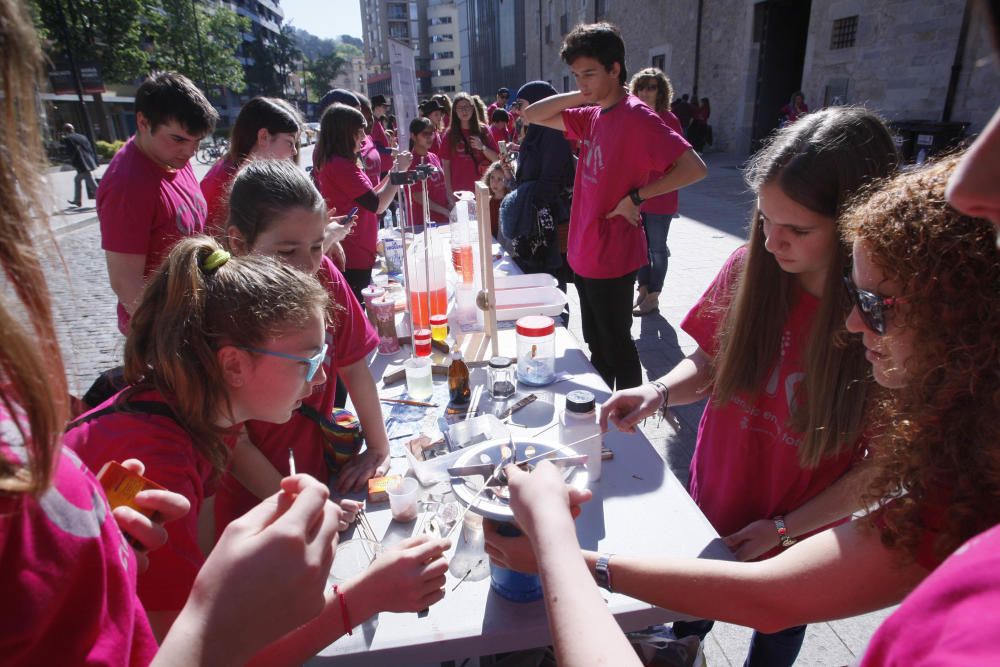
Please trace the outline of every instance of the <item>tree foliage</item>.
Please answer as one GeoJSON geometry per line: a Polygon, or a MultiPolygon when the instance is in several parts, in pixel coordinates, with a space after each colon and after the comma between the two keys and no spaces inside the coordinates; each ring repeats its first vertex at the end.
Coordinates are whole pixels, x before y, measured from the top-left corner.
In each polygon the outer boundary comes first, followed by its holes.
{"type": "Polygon", "coordinates": [[[258,39],[247,44],[248,54],[254,62],[246,68],[247,82],[252,92],[256,94],[272,96],[284,96],[289,76],[296,68],[296,64],[302,56],[298,48],[293,28],[287,25],[282,27],[279,35],[269,39],[258,39]]]}
{"type": "Polygon", "coordinates": [[[61,58],[69,46],[80,61],[97,61],[105,81],[125,82],[141,77],[148,71],[147,55],[142,48],[142,17],[146,16],[145,4],[140,0],[32,0],[36,24],[41,35],[47,43],[49,55],[54,59],[61,58]]]}
{"type": "Polygon", "coordinates": [[[208,10],[203,4],[189,0],[158,0],[156,10],[151,13],[147,32],[152,38],[152,50],[150,56],[157,70],[170,70],[179,72],[206,88],[223,86],[240,93],[246,88],[243,66],[237,58],[243,39],[242,33],[251,31],[251,21],[217,5],[208,10]]]}
{"type": "Polygon", "coordinates": [[[307,84],[311,93],[318,98],[325,94],[330,89],[331,81],[344,72],[348,64],[347,60],[336,53],[330,53],[309,61],[306,67],[307,71],[307,84]]]}

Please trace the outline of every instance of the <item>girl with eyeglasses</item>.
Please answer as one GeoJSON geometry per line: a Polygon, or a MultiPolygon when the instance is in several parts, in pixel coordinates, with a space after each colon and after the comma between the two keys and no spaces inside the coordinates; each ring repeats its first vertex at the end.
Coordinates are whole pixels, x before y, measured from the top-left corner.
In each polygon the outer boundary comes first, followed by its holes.
{"type": "MultiPolygon", "coordinates": [[[[235,464],[220,486],[215,502],[216,533],[220,533],[230,521],[240,516],[276,490],[281,478],[289,474],[289,451],[293,451],[298,472],[308,474],[327,484],[333,477],[338,494],[361,490],[371,477],[384,474],[388,467],[389,446],[376,386],[367,365],[367,356],[377,347],[378,337],[341,272],[322,251],[327,206],[307,175],[291,163],[261,159],[245,166],[234,178],[227,232],[231,251],[238,256],[264,255],[273,257],[306,274],[317,278],[324,288],[333,307],[323,338],[328,350],[322,359],[323,378],[287,421],[249,420],[246,424],[246,438],[270,463],[259,468],[253,458],[247,469],[235,464]],[[325,452],[324,420],[333,420],[337,377],[343,381],[358,416],[367,445],[365,451],[348,456],[348,452],[325,452]]],[[[348,500],[345,510],[357,509],[348,500]]]]}
{"type": "MultiPolygon", "coordinates": [[[[632,315],[643,316],[658,310],[658,301],[667,271],[669,255],[667,239],[671,222],[677,214],[679,202],[677,190],[646,200],[640,207],[642,221],[647,240],[649,263],[639,269],[637,278],[638,293],[632,315]]],[[[669,79],[659,68],[646,68],[634,75],[630,83],[631,92],[657,113],[667,126],[683,137],[684,132],[678,119],[670,110],[670,102],[673,98],[673,90],[669,79]]],[[[657,174],[653,180],[663,175],[657,174]]]]}
{"type": "MultiPolygon", "coordinates": [[[[898,157],[891,136],[880,118],[862,109],[841,107],[821,111],[778,133],[752,160],[746,180],[758,196],[747,244],[736,251],[680,326],[697,341],[698,349],[661,379],[613,394],[600,410],[602,427],[610,423],[632,432],[640,421],[666,406],[690,404],[708,396],[690,466],[689,493],[721,536],[741,561],[770,557],[797,541],[848,518],[858,507],[858,487],[864,483],[864,419],[870,384],[863,346],[843,326],[850,307],[842,280],[850,249],[841,239],[837,218],[863,186],[894,171],[898,157]]],[[[791,665],[805,636],[805,626],[799,625],[773,633],[755,633],[748,658],[749,665],[791,665]]],[[[707,635],[712,621],[674,623],[676,635],[707,635]]]]}
{"type": "Polygon", "coordinates": [[[499,150],[496,143],[489,134],[485,125],[480,122],[475,102],[468,93],[457,93],[453,101],[450,125],[442,137],[442,143],[440,156],[445,174],[445,182],[450,204],[455,202],[454,192],[461,191],[475,192],[474,184],[483,174],[490,164],[499,158],[499,150]]]}

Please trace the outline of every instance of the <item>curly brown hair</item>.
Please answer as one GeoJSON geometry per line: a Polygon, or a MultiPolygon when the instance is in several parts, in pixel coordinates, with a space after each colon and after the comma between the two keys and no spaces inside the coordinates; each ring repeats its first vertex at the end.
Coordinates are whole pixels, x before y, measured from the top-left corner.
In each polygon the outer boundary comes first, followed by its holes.
{"type": "Polygon", "coordinates": [[[870,449],[879,471],[863,498],[867,506],[879,508],[876,522],[883,544],[915,559],[924,545],[933,547],[935,557],[943,559],[967,539],[1000,521],[1000,269],[1000,254],[996,251],[994,230],[988,221],[962,215],[946,202],[946,185],[961,156],[952,156],[920,169],[900,174],[874,187],[865,199],[849,210],[843,222],[844,238],[851,243],[859,239],[887,280],[899,281],[907,303],[892,312],[898,324],[914,333],[913,351],[904,364],[909,379],[905,387],[882,394],[873,409],[873,424],[878,434],[870,449]]]}

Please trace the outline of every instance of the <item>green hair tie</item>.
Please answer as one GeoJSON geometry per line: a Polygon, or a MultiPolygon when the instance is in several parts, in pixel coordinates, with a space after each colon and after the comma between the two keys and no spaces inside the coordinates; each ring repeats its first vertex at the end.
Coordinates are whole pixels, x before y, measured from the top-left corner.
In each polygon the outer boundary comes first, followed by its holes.
{"type": "Polygon", "coordinates": [[[222,249],[215,249],[204,261],[202,267],[204,271],[211,272],[215,271],[227,262],[231,257],[230,253],[222,249]]]}

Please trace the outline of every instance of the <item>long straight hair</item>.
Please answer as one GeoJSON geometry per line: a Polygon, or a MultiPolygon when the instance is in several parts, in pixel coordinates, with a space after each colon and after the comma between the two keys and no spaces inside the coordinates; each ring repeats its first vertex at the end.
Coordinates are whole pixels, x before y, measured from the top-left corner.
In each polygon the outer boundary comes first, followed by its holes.
{"type": "Polygon", "coordinates": [[[321,118],[321,125],[313,159],[315,167],[320,167],[335,156],[342,157],[356,162],[360,159],[355,151],[356,135],[359,129],[366,129],[366,122],[360,110],[348,106],[340,103],[334,103],[326,109],[321,118]]]}
{"type": "Polygon", "coordinates": [[[28,457],[23,461],[12,461],[6,456],[0,456],[0,494],[26,494],[37,498],[49,487],[61,440],[61,435],[69,415],[69,397],[63,363],[53,322],[50,299],[41,258],[33,240],[39,235],[49,249],[57,247],[48,227],[43,182],[44,166],[38,119],[33,103],[43,57],[31,20],[25,9],[26,3],[0,0],[0,151],[4,163],[0,173],[0,260],[13,300],[6,289],[0,296],[0,402],[12,418],[11,425],[18,431],[28,457]]]}
{"type": "MultiPolygon", "coordinates": [[[[893,173],[899,159],[890,134],[879,117],[863,108],[837,107],[808,115],[774,134],[766,146],[753,157],[746,177],[749,188],[758,193],[764,184],[776,183],[786,196],[810,210],[837,221],[854,195],[869,183],[893,173]]],[[[844,323],[852,306],[841,282],[851,251],[838,232],[820,302],[805,351],[804,395],[792,409],[791,427],[804,435],[798,454],[803,467],[815,467],[825,458],[835,455],[858,440],[863,424],[870,373],[859,338],[849,336],[844,323]]],[[[715,359],[714,399],[722,404],[739,393],[758,395],[778,358],[782,333],[796,293],[793,288],[795,276],[783,271],[765,245],[762,216],[756,208],[752,216],[747,255],[735,286],[735,292],[719,335],[719,352],[715,359]]]]}
{"type": "Polygon", "coordinates": [[[447,140],[452,150],[456,149],[459,144],[467,142],[462,132],[461,122],[458,116],[457,105],[463,100],[469,103],[472,107],[473,112],[469,122],[470,123],[469,130],[470,135],[479,137],[485,142],[485,132],[479,121],[479,115],[474,99],[467,93],[461,92],[456,94],[451,106],[451,123],[447,131],[447,140]]]}
{"type": "Polygon", "coordinates": [[[125,379],[132,387],[118,397],[123,406],[130,396],[151,386],[163,395],[192,439],[195,447],[219,473],[224,471],[230,453],[223,440],[226,429],[218,425],[219,417],[232,418],[232,410],[216,351],[223,346],[260,347],[269,339],[301,329],[317,311],[327,313],[328,294],[317,280],[271,257],[254,254],[231,258],[215,270],[204,269],[205,260],[221,246],[213,238],[201,236],[184,239],[175,246],[150,281],[132,319],[125,347],[125,379]]]}
{"type": "Polygon", "coordinates": [[[286,133],[298,135],[301,130],[302,120],[298,112],[289,104],[283,100],[264,97],[255,97],[242,107],[232,129],[226,161],[239,166],[247,160],[256,144],[260,129],[266,129],[270,134],[286,133]]]}

